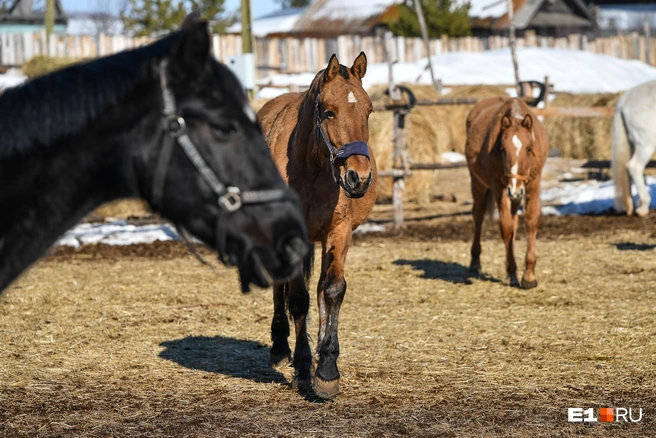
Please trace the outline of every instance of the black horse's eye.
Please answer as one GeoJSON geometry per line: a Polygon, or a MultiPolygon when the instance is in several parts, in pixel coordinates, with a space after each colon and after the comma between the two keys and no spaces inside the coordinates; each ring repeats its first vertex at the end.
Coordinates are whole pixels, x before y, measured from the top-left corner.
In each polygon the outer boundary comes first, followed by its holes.
{"type": "Polygon", "coordinates": [[[324,113],[325,118],[333,118],[335,117],[335,113],[331,110],[325,110],[324,113]]]}
{"type": "Polygon", "coordinates": [[[216,133],[222,136],[229,136],[234,135],[237,131],[236,127],[234,123],[229,121],[225,121],[225,122],[218,123],[213,125],[214,131],[215,129],[216,133]]]}

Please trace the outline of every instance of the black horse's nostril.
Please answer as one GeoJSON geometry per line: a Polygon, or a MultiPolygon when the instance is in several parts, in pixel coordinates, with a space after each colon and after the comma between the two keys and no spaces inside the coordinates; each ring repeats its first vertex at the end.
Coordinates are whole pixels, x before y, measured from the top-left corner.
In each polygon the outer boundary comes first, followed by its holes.
{"type": "Polygon", "coordinates": [[[303,239],[297,236],[295,236],[286,240],[282,247],[282,256],[286,262],[290,265],[295,265],[301,263],[308,249],[303,239]]]}
{"type": "Polygon", "coordinates": [[[373,173],[374,172],[370,171],[369,175],[365,183],[366,187],[369,187],[371,185],[373,178],[373,173]]]}
{"type": "Polygon", "coordinates": [[[359,183],[360,179],[358,174],[356,171],[352,170],[348,170],[346,173],[346,181],[349,187],[353,189],[356,188],[359,183]]]}

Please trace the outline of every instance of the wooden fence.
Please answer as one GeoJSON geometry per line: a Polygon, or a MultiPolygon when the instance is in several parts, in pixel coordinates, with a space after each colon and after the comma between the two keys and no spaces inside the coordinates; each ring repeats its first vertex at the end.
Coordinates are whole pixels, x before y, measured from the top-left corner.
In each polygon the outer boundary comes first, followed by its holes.
{"type": "MultiPolygon", "coordinates": [[[[324,68],[329,56],[335,52],[341,60],[353,60],[362,50],[366,53],[370,63],[386,62],[382,41],[376,37],[364,37],[348,35],[332,39],[298,38],[257,38],[256,43],[256,64],[258,68],[258,78],[277,72],[314,72],[324,68]]],[[[87,58],[107,55],[148,43],[151,39],[104,35],[88,36],[54,35],[46,45],[45,32],[34,33],[0,34],[0,65],[19,66],[36,55],[47,55],[59,57],[87,58]]],[[[649,38],[637,33],[589,40],[585,35],[574,34],[565,38],[539,37],[527,31],[526,37],[517,39],[517,47],[537,47],[564,48],[608,55],[624,59],[634,59],[654,65],[656,61],[656,38],[649,38]]],[[[430,40],[430,54],[435,55],[458,51],[477,52],[508,47],[508,37],[492,36],[485,38],[468,37],[464,38],[443,38],[430,40]]],[[[391,48],[393,57],[401,62],[415,62],[427,56],[422,39],[395,37],[391,48]]],[[[241,54],[241,37],[237,35],[213,35],[213,51],[218,59],[225,61],[228,56],[241,54]]]]}

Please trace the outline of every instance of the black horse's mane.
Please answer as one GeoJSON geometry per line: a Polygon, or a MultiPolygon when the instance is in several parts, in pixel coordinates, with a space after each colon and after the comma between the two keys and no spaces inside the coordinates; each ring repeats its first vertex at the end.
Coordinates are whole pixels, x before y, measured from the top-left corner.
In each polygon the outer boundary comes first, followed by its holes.
{"type": "Polygon", "coordinates": [[[160,59],[171,52],[173,45],[178,41],[180,33],[176,32],[150,45],[95,60],[87,63],[74,65],[56,72],[30,81],[22,85],[5,91],[0,97],[0,158],[11,156],[28,150],[35,145],[50,145],[63,137],[77,133],[111,106],[116,104],[123,98],[151,77],[151,69],[147,68],[151,60],[160,59]]]}

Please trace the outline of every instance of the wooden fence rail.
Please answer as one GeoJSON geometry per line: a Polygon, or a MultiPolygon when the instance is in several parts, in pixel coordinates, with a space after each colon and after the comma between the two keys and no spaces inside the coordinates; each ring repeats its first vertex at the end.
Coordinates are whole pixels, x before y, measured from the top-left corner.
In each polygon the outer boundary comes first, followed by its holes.
{"type": "MultiPolygon", "coordinates": [[[[361,50],[366,52],[370,63],[386,62],[382,39],[375,37],[364,37],[349,35],[331,39],[301,38],[257,38],[256,43],[256,61],[258,78],[281,72],[313,72],[323,69],[331,53],[336,53],[340,59],[355,59],[361,50]]],[[[46,44],[45,32],[29,33],[0,34],[0,65],[20,66],[36,55],[47,55],[59,57],[85,58],[107,55],[149,43],[150,39],[141,37],[111,36],[102,34],[91,36],[56,35],[46,44]]],[[[648,45],[645,36],[637,33],[589,40],[585,35],[574,34],[564,38],[540,37],[528,32],[525,37],[517,39],[517,47],[533,47],[564,48],[602,54],[624,59],[634,59],[651,64],[656,64],[656,38],[651,38],[648,45]]],[[[430,54],[435,55],[458,51],[478,52],[509,47],[508,37],[491,36],[484,38],[471,37],[459,38],[444,37],[429,41],[430,54]]],[[[394,37],[390,48],[392,57],[400,62],[416,62],[426,57],[426,50],[422,40],[418,38],[394,37]]],[[[225,62],[227,57],[241,54],[241,37],[237,35],[213,35],[213,48],[216,57],[225,62]]]]}

